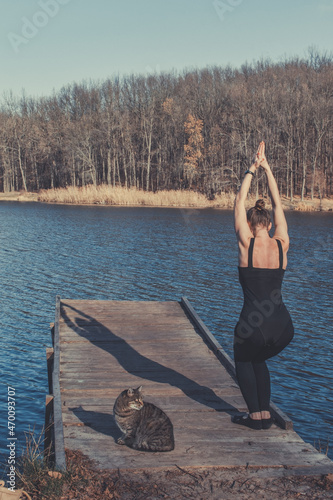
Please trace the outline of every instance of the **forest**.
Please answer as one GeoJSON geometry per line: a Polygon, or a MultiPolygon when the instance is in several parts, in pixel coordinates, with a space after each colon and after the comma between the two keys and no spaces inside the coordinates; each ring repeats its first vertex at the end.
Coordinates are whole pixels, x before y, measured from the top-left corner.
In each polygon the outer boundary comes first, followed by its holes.
{"type": "MultiPolygon", "coordinates": [[[[107,184],[111,186],[135,187],[146,191],[173,190],[193,190],[204,194],[211,200],[217,194],[235,192],[261,140],[266,141],[266,153],[282,194],[292,200],[294,196],[317,198],[328,197],[332,194],[333,143],[333,56],[310,50],[305,58],[294,57],[279,63],[264,60],[245,64],[238,69],[219,66],[156,74],[119,76],[105,80],[68,84],[48,97],[27,97],[23,91],[19,98],[9,92],[0,99],[0,191],[37,191],[50,188],[107,184]]],[[[266,194],[265,176],[259,172],[251,189],[266,194]]]]}

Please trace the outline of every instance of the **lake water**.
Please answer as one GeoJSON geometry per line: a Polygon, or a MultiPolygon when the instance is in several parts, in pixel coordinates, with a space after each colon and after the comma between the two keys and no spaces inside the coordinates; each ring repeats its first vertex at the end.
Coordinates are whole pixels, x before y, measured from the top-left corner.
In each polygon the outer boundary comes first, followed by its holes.
{"type": "MultiPolygon", "coordinates": [[[[184,294],[228,353],[232,355],[233,330],[242,306],[242,295],[237,273],[237,250],[231,211],[106,207],[78,207],[29,203],[1,202],[0,207],[0,267],[1,271],[0,342],[1,369],[0,376],[0,392],[1,464],[8,459],[7,386],[14,387],[16,400],[17,450],[24,447],[24,432],[34,428],[39,433],[44,423],[44,401],[48,390],[45,349],[51,346],[49,323],[54,321],[55,297],[76,299],[137,300],[179,300],[184,294]]],[[[283,298],[292,316],[296,333],[293,343],[280,355],[269,362],[272,379],[272,399],[293,419],[295,430],[307,441],[325,450],[329,441],[329,456],[333,458],[333,430],[332,295],[332,213],[306,213],[287,213],[291,242],[288,270],[285,275],[283,298]]]]}

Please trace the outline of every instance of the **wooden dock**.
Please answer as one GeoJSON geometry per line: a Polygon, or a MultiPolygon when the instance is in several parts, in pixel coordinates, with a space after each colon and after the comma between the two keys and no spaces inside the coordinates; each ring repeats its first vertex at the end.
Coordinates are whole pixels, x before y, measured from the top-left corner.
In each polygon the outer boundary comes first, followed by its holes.
{"type": "Polygon", "coordinates": [[[333,472],[333,462],[302,440],[292,428],[292,422],[272,402],[272,411],[279,424],[268,430],[256,431],[231,423],[232,414],[247,410],[234,376],[234,366],[232,361],[203,323],[185,297],[180,302],[69,300],[61,300],[57,297],[52,349],[47,349],[50,394],[47,398],[46,423],[52,423],[56,466],[62,469],[66,468],[65,449],[79,450],[95,461],[101,469],[139,469],[181,467],[250,467],[280,470],[282,474],[324,474],[333,472]],[[112,415],[115,399],[123,389],[143,385],[145,399],[162,408],[173,421],[176,449],[167,453],[145,453],[115,444],[120,434],[112,415]]]}

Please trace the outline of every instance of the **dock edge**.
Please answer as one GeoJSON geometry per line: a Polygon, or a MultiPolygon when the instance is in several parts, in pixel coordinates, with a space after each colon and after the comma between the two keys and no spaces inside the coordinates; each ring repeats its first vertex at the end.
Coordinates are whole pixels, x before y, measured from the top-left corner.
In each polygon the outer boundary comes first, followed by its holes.
{"type": "Polygon", "coordinates": [[[64,438],[62,414],[61,396],[60,389],[60,333],[59,328],[61,300],[59,294],[56,298],[55,324],[54,325],[54,358],[52,376],[53,409],[54,440],[55,462],[56,468],[62,470],[66,470],[66,460],[64,442],[64,438]]]}

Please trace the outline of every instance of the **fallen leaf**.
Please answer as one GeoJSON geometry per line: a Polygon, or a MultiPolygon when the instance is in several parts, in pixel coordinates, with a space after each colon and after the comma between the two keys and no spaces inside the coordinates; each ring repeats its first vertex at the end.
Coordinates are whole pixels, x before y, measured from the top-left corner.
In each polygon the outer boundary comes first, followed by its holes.
{"type": "Polygon", "coordinates": [[[62,474],[60,472],[54,471],[48,471],[48,475],[51,477],[56,478],[58,479],[62,477],[62,474]]]}

